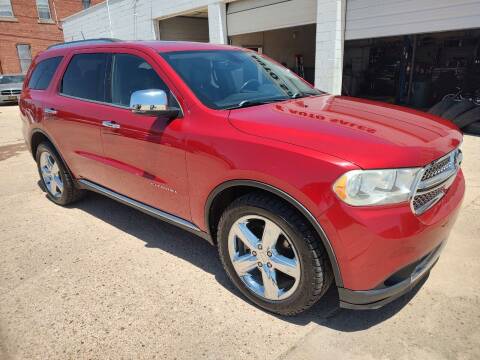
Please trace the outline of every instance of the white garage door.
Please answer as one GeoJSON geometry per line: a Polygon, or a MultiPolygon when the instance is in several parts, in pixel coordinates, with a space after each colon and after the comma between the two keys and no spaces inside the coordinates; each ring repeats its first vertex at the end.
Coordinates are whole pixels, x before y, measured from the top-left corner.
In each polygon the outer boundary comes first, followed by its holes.
{"type": "Polygon", "coordinates": [[[241,0],[228,4],[227,15],[227,26],[229,35],[236,35],[255,32],[271,30],[288,27],[311,24],[316,22],[316,6],[317,0],[241,0]]]}
{"type": "Polygon", "coordinates": [[[347,0],[346,23],[346,40],[398,35],[420,33],[466,29],[480,27],[480,0],[347,0]]]}

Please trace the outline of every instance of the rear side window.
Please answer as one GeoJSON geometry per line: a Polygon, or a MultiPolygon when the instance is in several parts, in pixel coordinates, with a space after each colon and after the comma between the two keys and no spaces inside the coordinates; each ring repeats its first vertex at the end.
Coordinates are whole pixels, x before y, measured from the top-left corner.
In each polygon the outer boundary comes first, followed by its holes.
{"type": "Polygon", "coordinates": [[[33,71],[28,84],[28,88],[36,90],[44,90],[48,87],[57,68],[63,57],[53,57],[44,60],[38,63],[33,71]]]}
{"type": "Polygon", "coordinates": [[[91,53],[87,54],[79,54],[74,56],[70,62],[63,76],[60,93],[79,98],[104,102],[105,98],[106,70],[110,55],[103,53],[91,53]]]}

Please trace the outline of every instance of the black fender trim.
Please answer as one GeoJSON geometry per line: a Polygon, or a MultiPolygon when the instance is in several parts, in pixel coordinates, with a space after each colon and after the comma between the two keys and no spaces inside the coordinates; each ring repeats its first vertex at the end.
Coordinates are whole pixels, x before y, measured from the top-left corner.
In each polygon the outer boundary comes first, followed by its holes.
{"type": "Polygon", "coordinates": [[[253,180],[230,180],[219,185],[211,192],[207,199],[205,207],[205,223],[209,232],[210,232],[210,210],[214,200],[221,192],[229,188],[239,186],[245,186],[254,187],[274,194],[282,198],[293,206],[304,215],[314,228],[318,234],[326,250],[331,264],[335,279],[336,287],[343,287],[343,282],[338,262],[333,248],[325,232],[312,213],[297,200],[287,193],[279,189],[268,184],[253,180]]]}

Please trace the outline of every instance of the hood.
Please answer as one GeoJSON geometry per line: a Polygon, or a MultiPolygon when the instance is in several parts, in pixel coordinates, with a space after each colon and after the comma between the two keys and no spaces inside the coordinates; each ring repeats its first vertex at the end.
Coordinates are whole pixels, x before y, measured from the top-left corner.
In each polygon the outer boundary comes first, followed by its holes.
{"type": "Polygon", "coordinates": [[[10,83],[6,84],[0,84],[0,90],[22,90],[23,84],[24,83],[10,83]]]}
{"type": "Polygon", "coordinates": [[[240,131],[253,135],[305,147],[351,162],[364,169],[411,167],[424,166],[458,147],[462,140],[462,135],[456,126],[447,121],[429,114],[389,104],[341,96],[323,95],[234,110],[230,112],[229,119],[232,125],[240,131]]]}

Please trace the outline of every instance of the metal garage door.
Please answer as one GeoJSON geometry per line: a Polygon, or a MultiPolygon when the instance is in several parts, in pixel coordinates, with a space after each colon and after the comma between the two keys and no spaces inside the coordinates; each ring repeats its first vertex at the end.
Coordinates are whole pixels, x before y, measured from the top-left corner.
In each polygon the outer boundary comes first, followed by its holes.
{"type": "Polygon", "coordinates": [[[208,18],[200,18],[184,16],[178,16],[159,21],[159,34],[160,40],[187,41],[208,42],[209,40],[208,18]]]}
{"type": "Polygon", "coordinates": [[[317,0],[243,0],[228,4],[227,15],[227,26],[229,35],[235,35],[276,29],[302,25],[311,24],[316,22],[316,6],[317,0]]]}
{"type": "Polygon", "coordinates": [[[347,0],[346,23],[346,40],[398,35],[476,28],[480,27],[480,0],[359,0],[347,0]]]}

